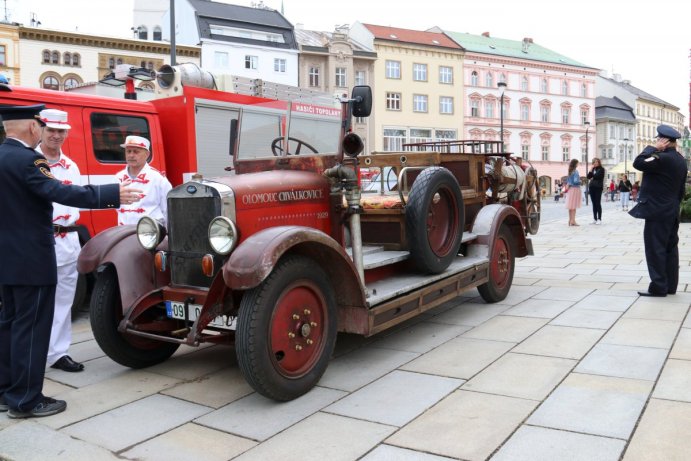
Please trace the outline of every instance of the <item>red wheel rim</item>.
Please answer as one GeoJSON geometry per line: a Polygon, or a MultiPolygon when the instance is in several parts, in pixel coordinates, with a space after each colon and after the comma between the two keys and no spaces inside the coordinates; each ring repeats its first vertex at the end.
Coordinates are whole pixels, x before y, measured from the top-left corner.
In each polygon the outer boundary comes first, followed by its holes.
{"type": "Polygon", "coordinates": [[[456,200],[452,192],[447,188],[440,188],[432,197],[428,212],[426,225],[428,241],[430,248],[437,256],[441,257],[446,256],[453,246],[458,230],[457,207],[456,200]]]}
{"type": "Polygon", "coordinates": [[[310,371],[321,356],[324,345],[324,338],[328,317],[326,301],[318,287],[310,281],[305,280],[295,282],[287,287],[278,299],[272,316],[269,347],[271,357],[277,370],[284,376],[296,378],[301,376],[310,371]]]}
{"type": "Polygon", "coordinates": [[[500,289],[505,287],[509,281],[511,260],[510,248],[504,238],[499,238],[495,241],[492,256],[490,271],[490,279],[495,286],[500,289]]]}

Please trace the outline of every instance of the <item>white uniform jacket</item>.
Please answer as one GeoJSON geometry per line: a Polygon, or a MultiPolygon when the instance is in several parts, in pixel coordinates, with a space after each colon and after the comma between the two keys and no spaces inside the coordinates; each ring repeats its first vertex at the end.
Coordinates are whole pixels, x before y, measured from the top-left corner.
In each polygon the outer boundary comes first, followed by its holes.
{"type": "MultiPolygon", "coordinates": [[[[81,248],[77,232],[55,232],[55,247],[57,266],[59,267],[76,261],[79,255],[81,248]]],[[[81,175],[77,164],[61,152],[59,160],[55,161],[48,160],[51,171],[54,177],[66,184],[81,185],[81,175]]],[[[79,209],[54,202],[53,205],[53,224],[61,226],[75,226],[80,216],[79,209]]],[[[40,153],[43,154],[39,146],[35,150],[40,153]]]]}
{"type": "Polygon", "coordinates": [[[131,187],[142,190],[142,199],[130,205],[122,205],[117,209],[118,215],[118,225],[137,224],[140,218],[144,216],[148,216],[157,220],[166,225],[167,221],[167,203],[166,199],[167,193],[173,188],[165,176],[149,165],[147,163],[136,177],[131,177],[128,172],[127,167],[115,176],[121,183],[127,180],[132,180],[131,187]]]}

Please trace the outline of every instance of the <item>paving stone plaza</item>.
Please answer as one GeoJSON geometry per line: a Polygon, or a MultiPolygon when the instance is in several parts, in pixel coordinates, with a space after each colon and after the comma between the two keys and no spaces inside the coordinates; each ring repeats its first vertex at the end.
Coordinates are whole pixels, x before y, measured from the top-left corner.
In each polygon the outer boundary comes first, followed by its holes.
{"type": "Polygon", "coordinates": [[[140,371],[121,367],[105,356],[94,341],[86,315],[75,322],[71,355],[86,366],[84,373],[46,372],[44,394],[68,401],[67,411],[55,416],[17,421],[0,412],[0,461],[72,461],[139,460],[146,461],[297,460],[436,461],[449,460],[688,460],[691,452],[691,320],[687,316],[691,300],[691,224],[680,225],[681,270],[679,292],[666,298],[639,298],[635,292],[648,286],[642,239],[643,224],[605,202],[602,226],[589,225],[591,208],[579,209],[579,227],[567,227],[566,209],[552,201],[544,203],[540,233],[533,237],[535,255],[517,261],[514,285],[507,299],[495,305],[484,304],[475,289],[393,330],[371,338],[339,334],[336,353],[319,385],[305,396],[289,403],[276,403],[254,393],[241,376],[232,349],[226,347],[180,348],[172,360],[140,371]]]}

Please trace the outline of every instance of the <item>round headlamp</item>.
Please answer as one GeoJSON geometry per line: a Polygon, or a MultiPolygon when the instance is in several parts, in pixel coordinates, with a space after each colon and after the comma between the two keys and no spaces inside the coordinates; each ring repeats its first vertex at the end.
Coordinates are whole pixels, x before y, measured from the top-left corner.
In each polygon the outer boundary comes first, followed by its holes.
{"type": "Polygon", "coordinates": [[[230,253],[236,245],[238,238],[237,229],[233,221],[225,217],[220,216],[213,219],[210,223],[208,233],[210,245],[215,252],[222,255],[226,255],[230,253]]]}
{"type": "Polygon", "coordinates": [[[146,216],[140,219],[137,224],[137,238],[142,247],[147,250],[154,250],[159,245],[166,235],[165,228],[156,220],[150,217],[146,216]]]}

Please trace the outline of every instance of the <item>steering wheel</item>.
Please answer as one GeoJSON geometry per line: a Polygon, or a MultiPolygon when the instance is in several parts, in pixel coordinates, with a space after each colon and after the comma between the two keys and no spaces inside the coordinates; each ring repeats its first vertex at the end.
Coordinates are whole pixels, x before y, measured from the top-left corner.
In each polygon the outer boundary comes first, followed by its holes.
{"type": "MultiPolygon", "coordinates": [[[[312,153],[318,153],[317,149],[312,146],[306,142],[296,138],[288,137],[288,142],[292,141],[297,143],[297,148],[293,155],[299,155],[301,150],[302,146],[304,146],[312,151],[312,153]]],[[[271,145],[271,149],[274,156],[279,156],[285,152],[285,149],[278,144],[286,138],[283,137],[277,137],[272,141],[271,145]]],[[[287,155],[291,155],[288,152],[287,155]]]]}

